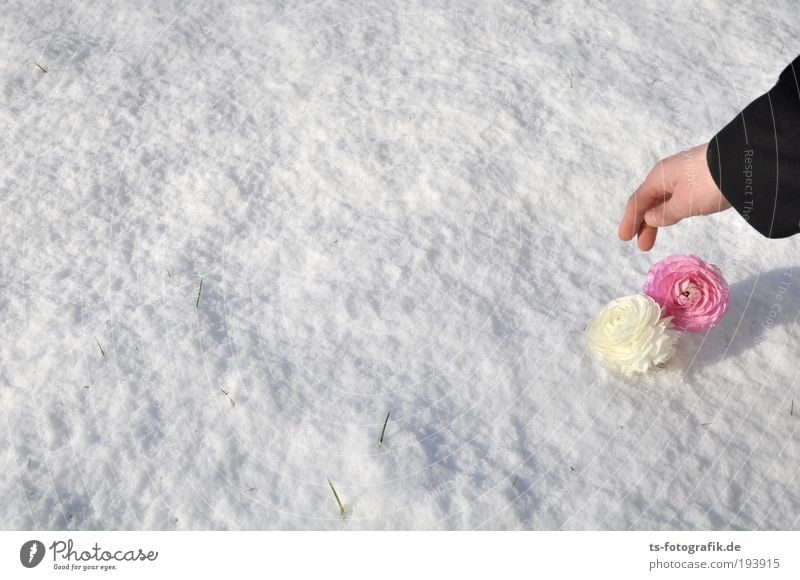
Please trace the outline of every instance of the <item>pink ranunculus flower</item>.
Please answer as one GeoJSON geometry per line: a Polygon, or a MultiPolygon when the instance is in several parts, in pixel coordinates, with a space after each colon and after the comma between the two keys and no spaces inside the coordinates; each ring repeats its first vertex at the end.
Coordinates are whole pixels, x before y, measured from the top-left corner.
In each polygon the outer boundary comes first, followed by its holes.
{"type": "Polygon", "coordinates": [[[644,288],[644,293],[652,298],[663,308],[664,316],[671,316],[673,326],[678,330],[693,332],[704,332],[718,323],[726,313],[730,301],[728,285],[717,267],[691,255],[673,255],[658,262],[651,267],[644,288]]]}

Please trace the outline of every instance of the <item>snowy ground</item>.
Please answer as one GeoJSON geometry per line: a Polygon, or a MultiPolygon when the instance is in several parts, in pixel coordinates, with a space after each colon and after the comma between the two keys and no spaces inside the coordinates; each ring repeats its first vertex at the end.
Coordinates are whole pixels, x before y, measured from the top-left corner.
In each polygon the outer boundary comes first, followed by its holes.
{"type": "Polygon", "coordinates": [[[645,10],[638,3],[543,2],[234,1],[71,2],[4,0],[0,21],[0,464],[0,527],[7,529],[800,529],[800,386],[796,385],[800,299],[798,240],[764,240],[733,212],[682,224],[662,233],[654,251],[643,255],[615,238],[625,199],[656,159],[707,140],[751,99],[765,91],[800,48],[800,24],[793,3],[654,2],[645,10]],[[582,326],[608,300],[639,291],[651,262],[673,253],[694,253],[718,265],[732,285],[732,306],[724,322],[705,336],[686,336],[668,369],[643,379],[622,380],[598,368],[584,350],[582,326]],[[326,479],[331,478],[348,510],[342,520],[326,479]],[[391,414],[382,448],[377,442],[387,411],[391,414]]]}

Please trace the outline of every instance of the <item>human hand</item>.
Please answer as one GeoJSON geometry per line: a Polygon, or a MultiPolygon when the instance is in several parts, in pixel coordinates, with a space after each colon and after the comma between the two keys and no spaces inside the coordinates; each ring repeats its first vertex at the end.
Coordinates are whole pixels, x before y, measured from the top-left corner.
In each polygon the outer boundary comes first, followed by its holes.
{"type": "Polygon", "coordinates": [[[649,251],[654,245],[658,228],[676,224],[682,219],[694,216],[707,215],[727,209],[731,206],[719,189],[709,171],[706,158],[707,144],[703,144],[666,158],[658,162],[648,174],[644,181],[629,199],[619,226],[619,238],[627,242],[637,236],[638,247],[643,251],[649,251]]]}

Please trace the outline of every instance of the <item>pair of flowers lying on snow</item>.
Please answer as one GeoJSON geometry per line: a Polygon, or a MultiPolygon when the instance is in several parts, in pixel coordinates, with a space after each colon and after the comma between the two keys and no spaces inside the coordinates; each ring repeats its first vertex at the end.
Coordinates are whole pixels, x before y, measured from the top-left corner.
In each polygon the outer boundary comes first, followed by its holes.
{"type": "Polygon", "coordinates": [[[668,361],[673,356],[678,336],[683,332],[705,332],[719,322],[726,313],[729,303],[729,288],[718,268],[694,256],[674,255],[658,262],[650,269],[644,287],[644,294],[622,297],[607,304],[587,326],[587,340],[590,352],[605,366],[626,375],[645,372],[668,361]]]}

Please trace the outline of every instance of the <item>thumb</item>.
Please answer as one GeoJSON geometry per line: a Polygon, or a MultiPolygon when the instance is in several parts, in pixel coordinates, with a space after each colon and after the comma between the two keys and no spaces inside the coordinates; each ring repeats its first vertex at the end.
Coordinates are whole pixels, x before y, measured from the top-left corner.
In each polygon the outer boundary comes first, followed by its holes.
{"type": "Polygon", "coordinates": [[[675,203],[668,201],[650,209],[645,213],[644,220],[647,225],[654,227],[664,227],[673,225],[679,222],[684,217],[680,212],[676,211],[675,203]]]}

